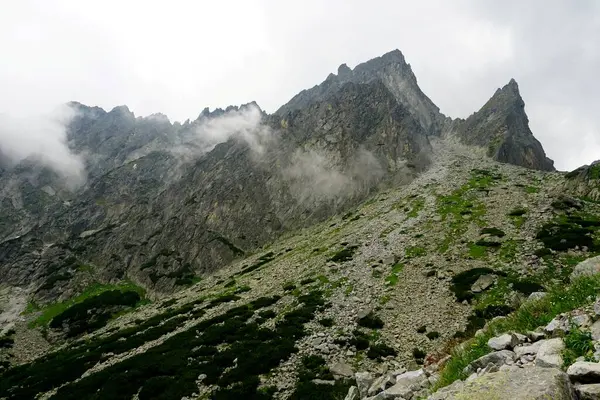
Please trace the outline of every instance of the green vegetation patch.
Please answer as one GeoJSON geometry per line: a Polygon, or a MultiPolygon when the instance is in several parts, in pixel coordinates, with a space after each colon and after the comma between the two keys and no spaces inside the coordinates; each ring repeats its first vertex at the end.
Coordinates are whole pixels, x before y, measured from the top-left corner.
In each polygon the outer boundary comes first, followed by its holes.
{"type": "Polygon", "coordinates": [[[358,325],[362,327],[374,329],[379,329],[383,328],[384,324],[384,323],[379,316],[378,316],[372,312],[370,312],[370,313],[363,317],[358,320],[358,325]]]}
{"type": "Polygon", "coordinates": [[[466,366],[476,359],[492,351],[487,345],[487,341],[492,337],[509,331],[520,332],[526,332],[548,324],[558,314],[569,311],[588,304],[591,298],[595,298],[600,289],[600,276],[579,278],[569,285],[560,284],[548,291],[548,295],[540,300],[526,303],[504,319],[493,321],[488,323],[489,328],[483,334],[471,339],[467,346],[457,347],[450,353],[452,357],[442,370],[439,382],[435,387],[440,388],[448,385],[458,379],[464,379],[468,376],[464,370],[466,366]]]}
{"type": "Polygon", "coordinates": [[[536,238],[542,242],[546,248],[558,251],[565,251],[577,247],[586,247],[591,251],[600,251],[600,242],[597,237],[597,233],[600,229],[600,219],[594,216],[575,214],[561,215],[551,222],[544,224],[537,233],[536,238]]]}
{"type": "Polygon", "coordinates": [[[405,254],[407,258],[415,258],[420,257],[426,255],[426,251],[425,248],[417,246],[411,246],[406,249],[405,254]]]}
{"type": "Polygon", "coordinates": [[[594,343],[592,339],[591,333],[587,331],[583,331],[573,324],[570,330],[563,339],[565,344],[565,348],[562,353],[563,361],[563,366],[565,369],[575,362],[578,357],[584,357],[586,361],[594,362],[594,343]]]}
{"type": "Polygon", "coordinates": [[[411,204],[411,208],[407,215],[410,218],[416,218],[424,207],[425,203],[425,199],[421,197],[417,197],[417,198],[413,200],[411,204]]]}
{"type": "Polygon", "coordinates": [[[134,291],[109,290],[88,298],[79,303],[74,304],[57,315],[51,320],[49,326],[54,329],[65,329],[66,337],[73,337],[96,330],[106,325],[113,315],[124,310],[135,306],[141,299],[138,293],[134,291]]]}
{"type": "Polygon", "coordinates": [[[197,323],[188,329],[172,336],[158,345],[74,382],[86,370],[98,363],[107,352],[118,354],[125,348],[137,348],[140,344],[139,336],[143,336],[145,341],[157,335],[162,336],[189,320],[189,316],[181,314],[197,313],[196,304],[191,303],[174,312],[167,321],[162,314],[151,322],[157,325],[148,325],[150,321],[143,322],[144,327],[134,327],[126,333],[120,332],[110,337],[92,342],[82,342],[9,370],[0,377],[0,397],[11,399],[32,398],[38,393],[61,387],[51,398],[70,399],[88,398],[91,394],[95,399],[130,399],[138,392],[140,399],[170,399],[188,396],[197,391],[196,380],[199,374],[206,374],[204,382],[209,385],[217,384],[220,388],[208,396],[213,399],[270,399],[274,389],[259,389],[261,375],[267,374],[297,350],[294,343],[306,335],[304,324],[312,320],[316,312],[322,310],[325,305],[321,292],[314,291],[298,297],[298,307],[282,316],[273,329],[267,329],[250,320],[256,310],[275,303],[279,298],[263,298],[230,309],[225,313],[197,323]],[[149,336],[153,328],[161,331],[149,336]]]}
{"type": "Polygon", "coordinates": [[[488,227],[481,229],[480,233],[483,235],[487,234],[488,235],[498,237],[503,237],[505,236],[505,232],[500,229],[493,227],[488,227]]]}
{"type": "Polygon", "coordinates": [[[358,246],[354,245],[352,246],[348,246],[332,255],[328,260],[328,261],[337,262],[343,262],[347,261],[352,260],[354,254],[358,247],[358,246]]]}
{"type": "MultiPolygon", "coordinates": [[[[74,305],[82,302],[89,298],[99,295],[104,292],[117,290],[121,292],[136,292],[141,300],[145,298],[145,290],[142,288],[129,281],[125,281],[116,285],[95,284],[90,286],[83,292],[79,295],[66,301],[57,303],[51,304],[41,309],[41,315],[29,323],[30,328],[48,325],[52,319],[74,305]]],[[[35,307],[32,303],[30,311],[34,311],[35,307]]]]}
{"type": "Polygon", "coordinates": [[[393,286],[397,284],[399,280],[399,275],[402,271],[404,267],[404,264],[400,263],[396,263],[392,268],[391,274],[386,277],[385,280],[386,285],[388,285],[393,286]]]}
{"type": "Polygon", "coordinates": [[[298,369],[298,380],[290,399],[295,400],[315,399],[322,400],[326,400],[343,399],[346,395],[353,382],[347,379],[343,380],[337,380],[332,384],[323,384],[315,383],[314,380],[334,381],[334,376],[326,365],[326,361],[320,356],[314,355],[309,355],[302,358],[301,364],[298,369]]]}
{"type": "Polygon", "coordinates": [[[257,259],[257,261],[252,265],[248,266],[244,268],[239,272],[234,275],[235,276],[239,276],[247,274],[256,270],[262,267],[272,261],[276,258],[276,256],[274,252],[268,252],[263,255],[257,259]]]}

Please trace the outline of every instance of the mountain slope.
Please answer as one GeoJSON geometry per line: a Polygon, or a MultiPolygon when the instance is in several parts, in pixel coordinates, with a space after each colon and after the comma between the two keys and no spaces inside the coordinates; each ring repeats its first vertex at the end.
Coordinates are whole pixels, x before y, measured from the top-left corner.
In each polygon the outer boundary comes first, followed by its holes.
{"type": "MultiPolygon", "coordinates": [[[[117,394],[128,399],[140,391],[140,398],[179,398],[196,393],[202,398],[308,398],[317,392],[327,399],[346,392],[352,382],[339,371],[382,371],[413,367],[427,354],[437,356],[454,337],[468,337],[489,318],[512,311],[531,292],[566,283],[575,261],[598,253],[600,246],[584,249],[565,232],[557,231],[549,238],[539,233],[555,222],[571,230],[564,222],[584,218],[596,242],[600,237],[600,208],[590,201],[568,211],[554,206],[557,190],[565,182],[563,174],[535,171],[492,161],[479,152],[446,139],[432,140],[432,166],[406,186],[391,188],[371,197],[349,213],[302,230],[216,272],[190,288],[160,302],[144,306],[111,322],[86,338],[6,373],[0,382],[0,396],[19,399],[63,385],[51,398],[113,398],[117,394]],[[494,278],[488,287],[474,285],[482,275],[494,278]],[[59,373],[49,373],[60,366],[59,373]]],[[[18,324],[14,352],[30,347],[35,334],[18,324]]],[[[69,329],[67,324],[49,331],[69,329]]]]}

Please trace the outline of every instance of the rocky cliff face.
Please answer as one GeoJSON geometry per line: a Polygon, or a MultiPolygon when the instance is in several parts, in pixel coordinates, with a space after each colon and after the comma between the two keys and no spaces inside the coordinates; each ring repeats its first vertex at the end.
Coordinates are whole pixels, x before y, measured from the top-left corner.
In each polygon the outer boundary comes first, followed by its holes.
{"type": "Polygon", "coordinates": [[[454,133],[465,143],[486,148],[495,160],[547,171],[553,166],[529,130],[516,82],[498,91],[485,106],[466,121],[447,119],[419,88],[415,76],[401,53],[397,50],[359,65],[353,71],[344,65],[321,84],[298,94],[273,115],[266,115],[255,103],[211,111],[204,109],[196,120],[173,124],[162,114],[138,118],[124,105],[108,111],[74,102],[69,105],[78,113],[68,128],[69,147],[85,157],[88,181],[84,188],[70,192],[50,171],[30,163],[3,170],[2,217],[0,233],[0,282],[29,288],[40,301],[68,297],[95,281],[106,282],[130,279],[156,292],[169,292],[193,282],[198,276],[219,268],[288,232],[307,226],[347,210],[378,190],[407,183],[427,169],[433,156],[429,139],[454,133]]]}
{"type": "Polygon", "coordinates": [[[463,143],[486,148],[488,156],[498,161],[534,169],[550,171],[554,170],[553,161],[546,157],[544,150],[529,128],[528,119],[524,109],[525,104],[520,95],[516,81],[511,80],[507,85],[497,91],[487,103],[478,111],[465,120],[455,120],[451,134],[458,136],[463,143]]]}
{"type": "Polygon", "coordinates": [[[565,185],[561,189],[576,196],[583,197],[595,201],[600,201],[600,160],[589,165],[585,165],[567,174],[565,185]]]}

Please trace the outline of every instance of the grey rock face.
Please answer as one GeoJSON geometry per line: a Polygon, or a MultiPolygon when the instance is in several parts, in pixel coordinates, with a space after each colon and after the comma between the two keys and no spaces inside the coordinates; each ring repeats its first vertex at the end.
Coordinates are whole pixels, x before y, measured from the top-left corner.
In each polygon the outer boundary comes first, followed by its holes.
{"type": "Polygon", "coordinates": [[[509,350],[516,346],[519,342],[519,339],[514,334],[508,333],[489,339],[487,345],[497,351],[501,350],[510,349],[509,350]]]}
{"type": "Polygon", "coordinates": [[[492,286],[495,282],[496,278],[496,276],[491,274],[487,274],[485,275],[481,275],[473,284],[470,290],[474,293],[479,293],[487,289],[492,286]]]}
{"type": "Polygon", "coordinates": [[[542,341],[538,350],[537,357],[535,361],[535,365],[540,367],[555,368],[560,368],[563,363],[561,352],[565,347],[563,340],[560,338],[555,338],[542,341]]]}
{"type": "Polygon", "coordinates": [[[585,197],[596,201],[600,201],[600,159],[589,165],[585,165],[567,174],[565,184],[560,190],[565,191],[579,197],[585,197]]]}
{"type": "Polygon", "coordinates": [[[587,383],[600,383],[600,363],[587,362],[583,361],[578,361],[573,364],[567,369],[567,373],[572,381],[576,382],[587,383]]]}
{"type": "Polygon", "coordinates": [[[597,383],[595,384],[577,385],[575,388],[578,395],[579,400],[600,400],[600,384],[597,383]]]}
{"type": "Polygon", "coordinates": [[[515,353],[509,350],[502,350],[487,354],[477,359],[470,364],[467,368],[469,373],[475,372],[479,369],[485,368],[491,364],[499,367],[506,364],[511,365],[515,361],[516,357],[515,353]]]}
{"type": "Polygon", "coordinates": [[[577,264],[574,269],[571,275],[571,279],[575,279],[582,276],[592,276],[600,273],[600,256],[596,256],[585,260],[577,264]]]}
{"type": "Polygon", "coordinates": [[[528,119],[524,109],[524,103],[520,95],[517,83],[512,79],[507,85],[497,91],[487,103],[478,111],[465,120],[458,120],[453,122],[452,134],[457,136],[466,144],[474,145],[486,148],[488,155],[498,161],[523,166],[529,168],[550,171],[554,170],[553,161],[546,157],[545,153],[540,143],[533,135],[529,127],[528,119]]]}
{"type": "Polygon", "coordinates": [[[570,382],[567,374],[555,368],[547,368],[529,367],[527,368],[510,368],[506,370],[483,375],[465,383],[462,387],[430,396],[427,400],[467,400],[484,399],[507,400],[544,400],[548,399],[559,400],[571,400],[575,398],[574,388],[570,382]]]}

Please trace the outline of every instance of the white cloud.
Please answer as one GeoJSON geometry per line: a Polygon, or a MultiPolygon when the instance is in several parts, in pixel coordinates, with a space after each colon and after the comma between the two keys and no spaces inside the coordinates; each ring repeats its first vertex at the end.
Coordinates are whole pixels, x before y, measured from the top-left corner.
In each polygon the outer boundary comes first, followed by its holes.
{"type": "Polygon", "coordinates": [[[23,115],[16,117],[5,114],[0,114],[0,150],[10,163],[15,164],[27,159],[35,159],[57,172],[70,186],[75,187],[79,186],[85,182],[85,171],[82,158],[70,151],[67,142],[66,127],[75,115],[74,109],[64,105],[54,110],[51,114],[39,115],[23,115]]]}
{"type": "Polygon", "coordinates": [[[600,135],[600,82],[595,78],[600,67],[600,4],[594,0],[534,0],[530,1],[426,0],[415,2],[384,0],[344,0],[291,2],[270,0],[234,0],[226,2],[174,0],[170,2],[146,0],[87,2],[72,0],[22,0],[3,7],[0,16],[0,46],[3,62],[0,66],[0,111],[13,115],[27,111],[39,113],[57,104],[72,100],[109,109],[118,104],[127,104],[138,116],[161,112],[178,121],[195,117],[206,105],[212,108],[254,101],[271,113],[302,89],[318,84],[342,62],[351,66],[399,47],[414,71],[424,92],[447,114],[453,117],[466,117],[486,102],[493,92],[514,77],[518,81],[528,109],[532,128],[560,169],[571,169],[600,155],[596,138],[600,135]],[[585,134],[565,142],[565,129],[571,136],[583,129],[578,125],[566,130],[564,114],[570,116],[568,121],[585,122],[585,134]],[[559,107],[563,113],[549,113],[559,107]]]}

